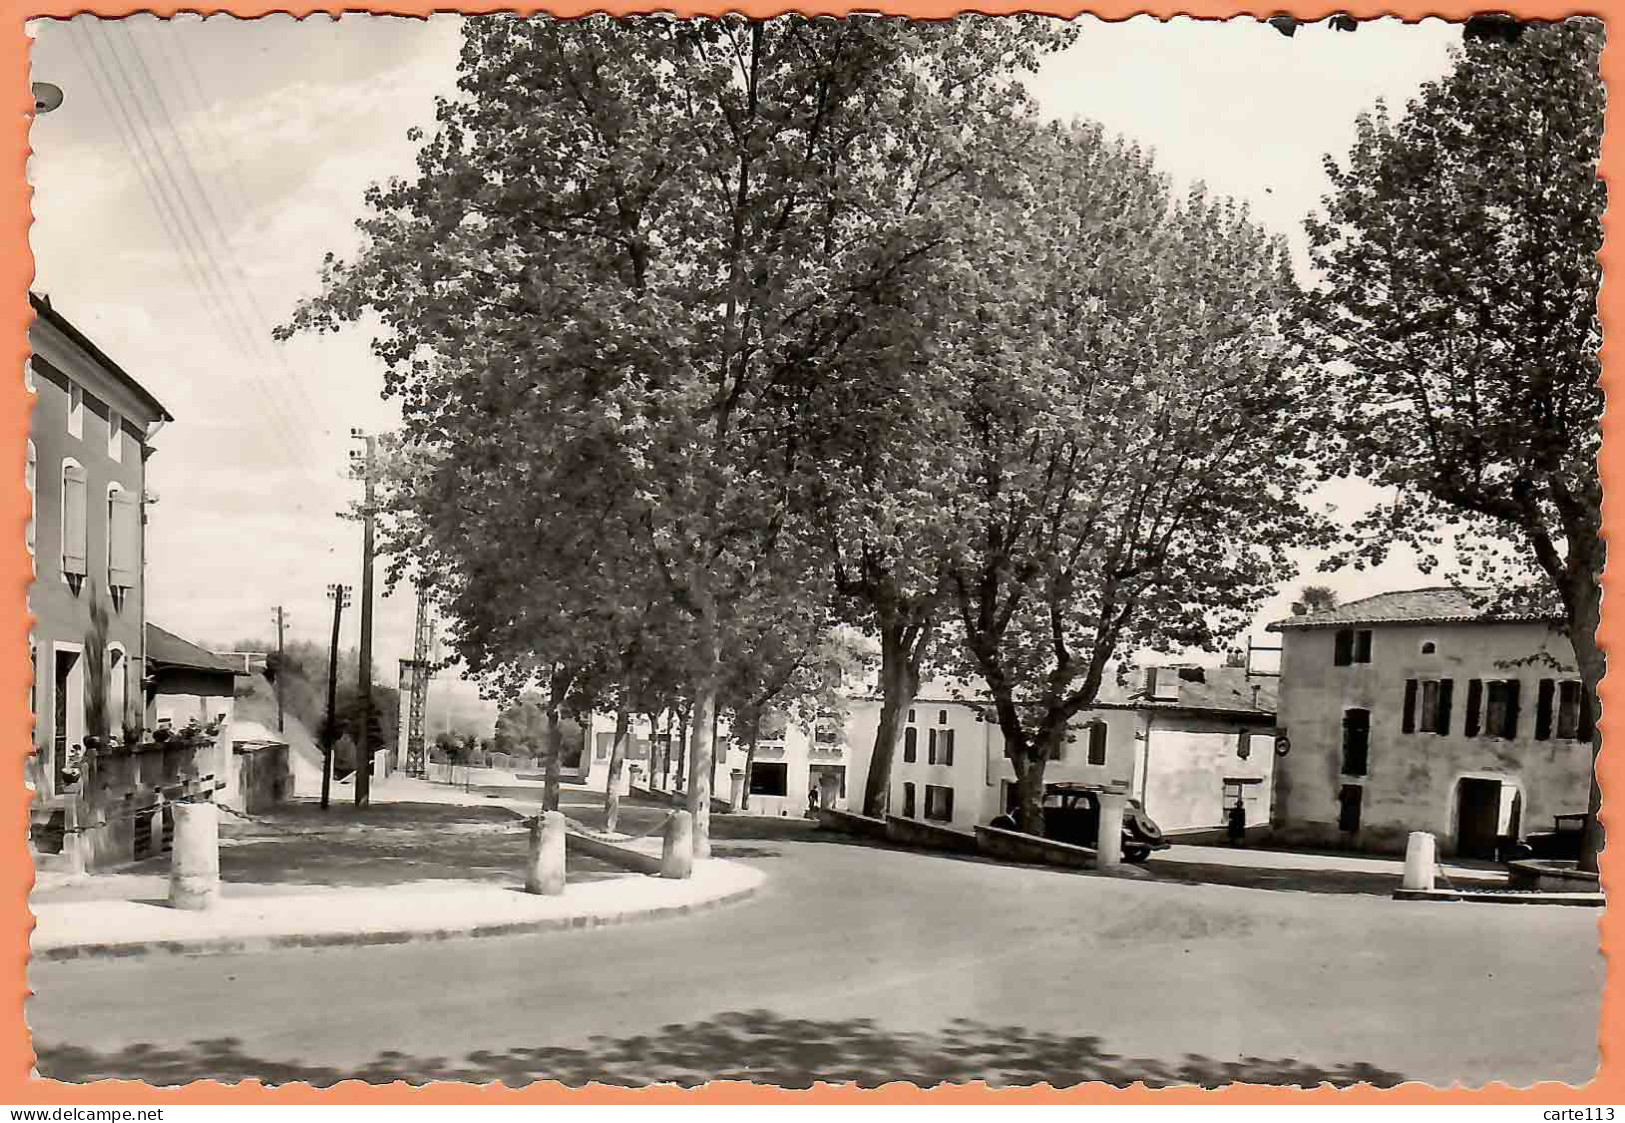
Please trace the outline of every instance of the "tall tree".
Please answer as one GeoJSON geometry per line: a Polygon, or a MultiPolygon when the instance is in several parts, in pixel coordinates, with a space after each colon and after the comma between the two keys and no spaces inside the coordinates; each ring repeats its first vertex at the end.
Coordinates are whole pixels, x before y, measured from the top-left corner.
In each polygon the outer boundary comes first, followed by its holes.
{"type": "MultiPolygon", "coordinates": [[[[1455,54],[1451,73],[1424,87],[1397,121],[1382,106],[1360,119],[1354,144],[1345,162],[1326,161],[1332,189],[1307,225],[1319,285],[1309,300],[1306,321],[1324,361],[1325,389],[1333,405],[1326,459],[1330,473],[1361,475],[1399,496],[1361,521],[1353,557],[1357,564],[1379,560],[1394,543],[1409,545],[1426,558],[1453,532],[1469,573],[1514,599],[1560,603],[1584,688],[1595,701],[1605,662],[1596,641],[1604,560],[1600,509],[1599,262],[1606,191],[1598,173],[1605,96],[1599,70],[1604,28],[1594,19],[1504,26],[1505,34],[1471,36],[1455,54]]],[[[1593,871],[1601,844],[1600,794],[1594,774],[1582,866],[1593,871]]]]}
{"type": "Polygon", "coordinates": [[[689,616],[694,732],[689,792],[698,855],[708,854],[713,714],[733,611],[768,587],[761,559],[812,548],[797,528],[790,482],[807,461],[796,420],[806,397],[863,322],[866,296],[896,268],[931,252],[942,236],[931,202],[953,170],[952,153],[1005,98],[1010,69],[1031,65],[1042,21],[970,18],[944,23],[786,17],[769,21],[474,18],[466,22],[457,97],[439,103],[437,131],[422,145],[417,179],[370,191],[359,260],[326,262],[323,294],[300,307],[287,329],[330,329],[375,312],[382,329],[375,343],[410,433],[456,463],[465,488],[500,478],[504,496],[527,484],[528,465],[579,443],[610,448],[627,471],[560,475],[550,462],[537,481],[555,509],[612,507],[633,528],[669,602],[689,616]]]}
{"type": "Polygon", "coordinates": [[[953,342],[950,360],[968,373],[972,387],[964,429],[974,454],[974,484],[956,512],[962,528],[950,570],[967,668],[984,679],[1017,781],[1023,830],[1040,829],[1044,771],[1077,714],[1093,705],[1105,677],[1133,650],[1212,645],[1237,631],[1292,567],[1287,549],[1316,539],[1318,522],[1305,507],[1308,385],[1285,329],[1296,293],[1284,243],[1268,236],[1236,205],[1197,188],[1175,200],[1147,154],[1084,123],[1036,134],[1025,180],[1009,196],[978,199],[991,229],[1008,231],[1009,250],[988,272],[990,290],[974,328],[953,342]]]}

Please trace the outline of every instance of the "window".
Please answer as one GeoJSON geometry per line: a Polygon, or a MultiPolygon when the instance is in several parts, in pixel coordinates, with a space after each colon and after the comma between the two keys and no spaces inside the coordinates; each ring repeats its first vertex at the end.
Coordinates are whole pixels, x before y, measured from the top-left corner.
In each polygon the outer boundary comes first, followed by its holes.
{"type": "Polygon", "coordinates": [[[903,786],[904,797],[902,815],[906,818],[914,818],[916,813],[915,786],[912,782],[905,782],[903,786]]]}
{"type": "Polygon", "coordinates": [[[107,454],[115,462],[122,462],[122,417],[119,411],[109,407],[107,421],[107,454]]]}
{"type": "Polygon", "coordinates": [[[63,577],[76,593],[87,572],[86,566],[88,515],[86,491],[86,472],[77,462],[67,459],[63,462],[61,479],[62,493],[61,557],[63,577]]]}
{"type": "Polygon", "coordinates": [[[814,740],[817,745],[831,745],[840,743],[842,723],[838,714],[826,712],[818,715],[816,720],[814,740]]]}
{"type": "Polygon", "coordinates": [[[107,500],[108,549],[107,566],[108,586],[114,590],[126,590],[135,587],[140,564],[140,511],[135,495],[115,483],[109,485],[107,500]]]}
{"type": "Polygon", "coordinates": [[[917,728],[910,726],[904,730],[904,738],[903,759],[905,763],[914,763],[917,759],[917,728]]]}
{"type": "Polygon", "coordinates": [[[928,730],[928,742],[927,763],[933,765],[938,764],[938,731],[935,727],[928,730]]]}
{"type": "Polygon", "coordinates": [[[75,438],[81,438],[83,430],[83,417],[84,409],[82,388],[71,380],[68,387],[69,393],[69,399],[67,421],[67,430],[69,435],[75,438]]]}
{"type": "Polygon", "coordinates": [[[1102,721],[1093,721],[1088,726],[1088,752],[1087,761],[1089,765],[1096,766],[1105,765],[1107,760],[1107,724],[1102,721]]]}
{"type": "Polygon", "coordinates": [[[34,443],[30,438],[26,446],[25,482],[29,497],[29,516],[25,532],[27,549],[31,557],[35,554],[35,522],[37,475],[37,453],[34,443]]]}
{"type": "Polygon", "coordinates": [[[1434,641],[1424,641],[1421,645],[1420,650],[1421,654],[1428,655],[1435,654],[1437,649],[1434,641]]]}
{"type": "Polygon", "coordinates": [[[1426,733],[1447,734],[1451,723],[1453,680],[1408,680],[1406,685],[1403,730],[1407,733],[1419,731],[1426,733]]]}
{"type": "Polygon", "coordinates": [[[1339,816],[1338,825],[1340,830],[1346,832],[1356,832],[1360,828],[1363,788],[1359,785],[1350,785],[1346,784],[1341,786],[1339,794],[1339,816]]]}
{"type": "Polygon", "coordinates": [[[954,751],[955,731],[951,729],[940,730],[939,741],[940,763],[946,766],[952,766],[954,762],[954,751]]]}
{"type": "Polygon", "coordinates": [[[928,731],[928,763],[951,766],[953,762],[954,731],[950,729],[941,729],[933,728],[928,731]]]}
{"type": "Polygon", "coordinates": [[[939,710],[938,725],[946,725],[948,721],[947,711],[945,709],[939,710]]]}
{"type": "Polygon", "coordinates": [[[1222,805],[1228,808],[1240,803],[1245,807],[1251,807],[1255,805],[1262,789],[1262,780],[1257,778],[1227,778],[1222,781],[1223,796],[1222,805]]]}
{"type": "Polygon", "coordinates": [[[954,791],[950,786],[926,785],[925,790],[925,819],[942,822],[951,821],[953,812],[953,801],[954,791]]]}
{"type": "Polygon", "coordinates": [[[787,792],[787,764],[780,762],[753,762],[751,767],[749,789],[751,795],[772,796],[785,796],[787,792]]]}
{"type": "Polygon", "coordinates": [[[916,721],[916,712],[913,708],[908,711],[908,716],[907,720],[909,724],[914,724],[916,721]]]}
{"type": "Polygon", "coordinates": [[[1368,630],[1343,629],[1336,633],[1334,647],[1334,665],[1345,666],[1353,664],[1367,664],[1371,662],[1372,648],[1372,632],[1368,630]]]}
{"type": "Polygon", "coordinates": [[[128,670],[125,660],[125,652],[121,644],[113,643],[108,646],[107,657],[107,712],[110,740],[115,744],[121,742],[123,726],[126,719],[126,710],[128,670]]]}
{"type": "Polygon", "coordinates": [[[1560,681],[1542,680],[1539,686],[1534,737],[1544,741],[1552,736],[1554,715],[1556,738],[1563,740],[1590,740],[1593,733],[1589,707],[1581,681],[1573,680],[1560,681]]]}
{"type": "Polygon", "coordinates": [[[1350,709],[1345,711],[1342,724],[1342,775],[1365,776],[1368,768],[1370,721],[1370,712],[1362,709],[1350,709]]]}
{"type": "Polygon", "coordinates": [[[1519,683],[1515,680],[1489,682],[1485,684],[1483,735],[1496,738],[1509,739],[1516,737],[1519,717],[1519,683]]]}

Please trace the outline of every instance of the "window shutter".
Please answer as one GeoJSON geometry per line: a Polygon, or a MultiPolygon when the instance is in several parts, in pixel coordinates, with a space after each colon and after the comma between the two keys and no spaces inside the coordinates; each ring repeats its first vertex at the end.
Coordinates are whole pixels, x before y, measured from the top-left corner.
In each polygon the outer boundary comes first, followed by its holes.
{"type": "Polygon", "coordinates": [[[1470,737],[1478,736],[1480,730],[1483,696],[1483,680],[1473,679],[1469,681],[1466,708],[1464,735],[1470,737]]]}
{"type": "Polygon", "coordinates": [[[1595,718],[1592,695],[1591,691],[1587,690],[1582,682],[1580,687],[1578,739],[1583,741],[1590,742],[1595,738],[1595,718]]]}
{"type": "Polygon", "coordinates": [[[1555,681],[1550,679],[1541,679],[1538,685],[1536,714],[1534,736],[1536,740],[1550,740],[1552,729],[1554,695],[1556,686],[1555,681]]]}
{"type": "Polygon", "coordinates": [[[1439,682],[1438,687],[1438,697],[1434,732],[1441,735],[1449,735],[1452,718],[1453,680],[1446,679],[1439,682]]]}
{"type": "Polygon", "coordinates": [[[938,757],[938,742],[939,744],[938,731],[936,728],[931,728],[928,732],[928,763],[933,765],[937,763],[938,757]]]}
{"type": "Polygon", "coordinates": [[[140,514],[137,497],[131,492],[122,490],[111,493],[109,497],[109,561],[108,584],[113,587],[127,589],[135,587],[140,565],[139,557],[140,514]]]}
{"type": "Polygon", "coordinates": [[[1416,724],[1416,706],[1418,691],[1418,680],[1411,679],[1406,682],[1404,700],[1402,732],[1409,734],[1415,732],[1416,724]]]}
{"type": "Polygon", "coordinates": [[[1353,659],[1355,663],[1367,664],[1371,662],[1373,633],[1367,629],[1355,633],[1353,659]]]}
{"type": "Polygon", "coordinates": [[[917,756],[917,729],[909,726],[905,729],[904,744],[904,763],[914,763],[917,756]]]}
{"type": "Polygon", "coordinates": [[[952,766],[954,762],[954,729],[942,730],[942,761],[944,765],[952,766]]]}
{"type": "Polygon", "coordinates": [[[1510,680],[1504,684],[1506,701],[1505,710],[1505,723],[1500,735],[1510,740],[1516,737],[1519,721],[1520,691],[1521,683],[1517,680],[1510,680]]]}
{"type": "Polygon", "coordinates": [[[86,475],[84,469],[74,465],[65,465],[63,471],[63,510],[62,515],[63,573],[83,576],[87,573],[86,562],[87,512],[86,475]]]}
{"type": "Polygon", "coordinates": [[[1088,763],[1092,765],[1105,765],[1106,759],[1107,725],[1103,722],[1095,722],[1090,725],[1088,756],[1088,763]]]}
{"type": "Polygon", "coordinates": [[[1354,634],[1350,630],[1341,630],[1336,633],[1334,655],[1334,666],[1348,666],[1352,663],[1354,634]]]}

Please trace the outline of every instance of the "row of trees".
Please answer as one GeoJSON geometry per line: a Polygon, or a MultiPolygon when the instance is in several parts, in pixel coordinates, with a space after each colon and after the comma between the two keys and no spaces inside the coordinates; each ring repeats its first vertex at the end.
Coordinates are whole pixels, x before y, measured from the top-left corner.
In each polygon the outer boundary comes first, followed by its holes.
{"type": "MultiPolygon", "coordinates": [[[[1284,249],[1236,204],[1195,187],[1177,195],[1146,152],[1091,125],[1040,123],[1020,79],[1073,34],[1068,24],[1024,16],[924,24],[882,19],[812,20],[793,16],[767,21],[473,19],[466,24],[457,97],[439,103],[433,135],[422,134],[417,177],[371,190],[359,257],[325,261],[322,290],[281,331],[330,330],[366,318],[404,424],[389,450],[383,533],[396,568],[432,576],[467,671],[511,695],[535,686],[554,742],[561,715],[597,707],[617,712],[616,772],[629,715],[676,707],[692,732],[687,781],[699,852],[706,852],[712,749],[720,712],[748,739],[771,707],[816,700],[839,624],[877,639],[882,713],[865,800],[869,813],[883,812],[902,721],[928,661],[984,681],[1020,787],[1023,825],[1036,826],[1044,766],[1068,725],[1133,651],[1221,643],[1294,571],[1289,549],[1333,544],[1334,530],[1305,500],[1319,480],[1348,469],[1421,489],[1365,436],[1355,406],[1403,397],[1327,396],[1332,352],[1344,378],[1374,380],[1342,329],[1375,289],[1357,241],[1392,199],[1358,200],[1380,170],[1383,124],[1364,125],[1350,171],[1334,166],[1330,214],[1310,230],[1331,286],[1305,299],[1284,249]]],[[[1493,70],[1518,43],[1470,44],[1461,66],[1493,70]]]]}

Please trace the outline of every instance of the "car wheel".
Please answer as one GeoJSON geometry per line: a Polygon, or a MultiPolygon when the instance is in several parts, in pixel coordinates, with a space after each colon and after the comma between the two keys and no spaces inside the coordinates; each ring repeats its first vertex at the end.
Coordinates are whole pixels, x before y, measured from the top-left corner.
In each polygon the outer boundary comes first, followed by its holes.
{"type": "Polygon", "coordinates": [[[1125,858],[1132,863],[1143,863],[1148,860],[1151,852],[1148,848],[1137,846],[1125,848],[1123,852],[1125,858]]]}

